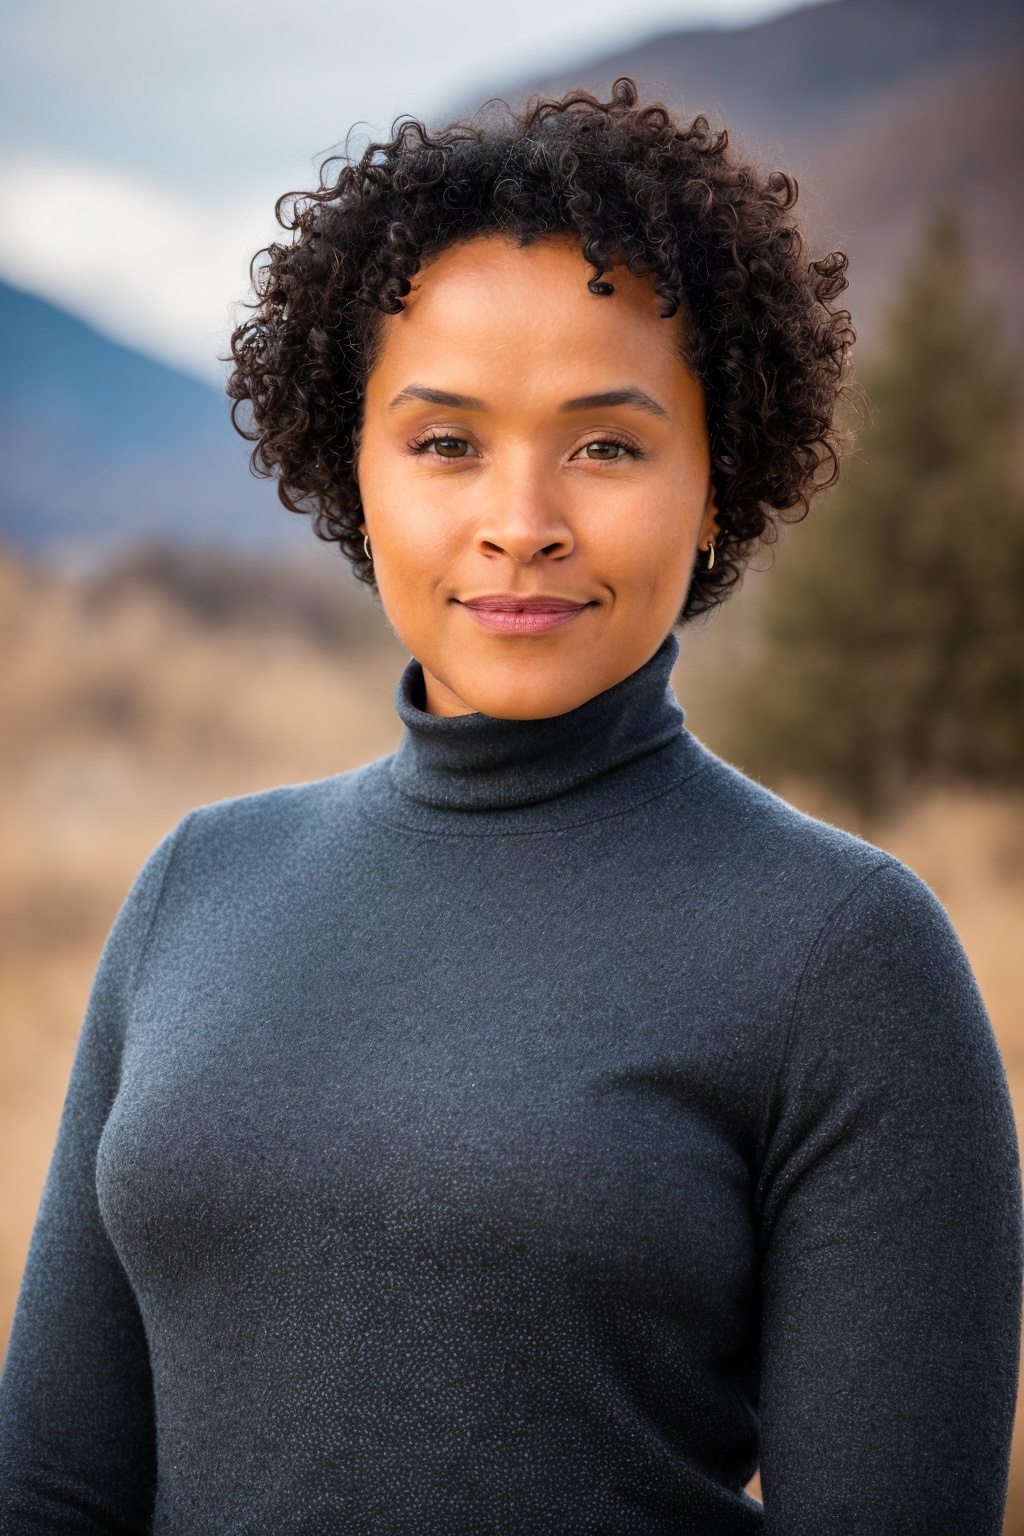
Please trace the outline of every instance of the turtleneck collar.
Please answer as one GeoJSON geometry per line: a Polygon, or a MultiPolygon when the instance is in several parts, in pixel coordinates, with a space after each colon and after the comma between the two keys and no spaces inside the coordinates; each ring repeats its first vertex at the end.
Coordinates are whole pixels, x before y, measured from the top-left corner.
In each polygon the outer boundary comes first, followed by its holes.
{"type": "Polygon", "coordinates": [[[407,730],[391,765],[392,783],[410,801],[448,811],[504,811],[541,804],[586,787],[605,775],[665,748],[682,734],[683,716],[668,683],[679,649],[671,635],[645,665],[618,684],[566,714],[537,720],[504,720],[477,713],[452,718],[429,715],[420,706],[424,686],[421,666],[414,661],[406,668],[396,694],[396,709],[407,730]]]}

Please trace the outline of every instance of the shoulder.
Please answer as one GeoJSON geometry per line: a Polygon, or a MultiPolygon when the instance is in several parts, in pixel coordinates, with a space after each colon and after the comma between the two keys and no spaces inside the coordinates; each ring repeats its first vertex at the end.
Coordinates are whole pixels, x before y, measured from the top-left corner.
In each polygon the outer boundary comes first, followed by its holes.
{"type": "Polygon", "coordinates": [[[874,885],[891,900],[938,905],[920,880],[888,853],[864,839],[802,812],[695,742],[698,769],[685,786],[684,811],[711,884],[725,892],[737,913],[761,914],[762,920],[780,925],[796,941],[812,939],[861,888],[874,885]]]}
{"type": "Polygon", "coordinates": [[[187,825],[192,835],[206,836],[250,834],[255,831],[263,832],[280,827],[291,829],[305,825],[313,826],[326,815],[346,814],[365,782],[387,764],[390,759],[383,759],[361,768],[319,780],[278,786],[254,793],[222,800],[198,807],[185,816],[182,826],[187,825]]]}
{"type": "Polygon", "coordinates": [[[698,743],[700,768],[695,787],[716,819],[720,834],[736,852],[750,855],[762,848],[770,858],[781,854],[796,861],[842,866],[851,872],[864,872],[889,856],[866,840],[801,811],[698,743]]]}
{"type": "Polygon", "coordinates": [[[298,858],[342,837],[360,817],[363,790],[389,761],[385,759],[367,766],[321,780],[278,787],[201,806],[188,813],[176,830],[175,864],[193,868],[209,862],[223,868],[224,861],[261,864],[286,854],[298,858]]]}
{"type": "Polygon", "coordinates": [[[702,859],[710,863],[713,883],[727,893],[733,912],[766,937],[770,932],[786,942],[797,983],[805,996],[820,977],[822,985],[835,985],[840,972],[871,974],[873,989],[898,972],[902,984],[926,990],[940,977],[947,988],[952,978],[970,992],[974,983],[960,943],[940,902],[922,879],[888,852],[863,839],[804,813],[701,747],[699,771],[688,786],[699,820],[702,859]]]}
{"type": "Polygon", "coordinates": [[[829,1037],[833,1051],[856,1051],[868,1069],[891,1076],[900,1057],[917,1073],[928,1058],[944,1075],[956,1061],[962,1069],[980,1052],[993,1066],[998,1059],[987,1016],[966,954],[943,906],[923,881],[898,861],[889,857],[852,887],[823,920],[803,967],[794,1001],[792,1040],[829,1037]]]}
{"type": "Polygon", "coordinates": [[[359,769],[319,781],[278,787],[197,807],[188,813],[158,846],[139,874],[122,911],[118,927],[145,928],[166,917],[169,908],[193,906],[197,901],[223,906],[245,892],[295,889],[329,864],[338,869],[360,828],[366,826],[362,810],[364,790],[390,760],[384,759],[359,769]]]}

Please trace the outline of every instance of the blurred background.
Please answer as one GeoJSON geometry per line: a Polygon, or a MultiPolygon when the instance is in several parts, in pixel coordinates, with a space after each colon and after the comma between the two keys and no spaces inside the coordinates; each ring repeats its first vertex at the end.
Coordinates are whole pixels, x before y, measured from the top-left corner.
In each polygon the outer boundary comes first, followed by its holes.
{"type": "MultiPolygon", "coordinates": [[[[272,235],[274,198],[311,182],[325,152],[381,134],[401,111],[437,120],[486,98],[635,75],[648,94],[727,124],[757,158],[795,172],[812,245],[849,252],[857,353],[859,447],[837,492],[763,558],[722,614],[687,631],[675,683],[692,727],[709,745],[806,808],[873,838],[915,867],[945,902],[972,960],[996,1028],[1021,1121],[1024,1117],[1024,448],[1020,389],[1024,320],[1024,10],[1016,0],[633,0],[627,19],[615,0],[518,0],[515,7],[451,0],[435,15],[415,0],[392,0],[387,10],[340,0],[35,0],[6,0],[0,22],[0,1323],[5,1339],[92,970],[117,906],[151,847],[192,804],[346,769],[392,749],[398,733],[390,696],[405,657],[373,602],[349,580],[342,561],[250,475],[222,403],[223,355],[253,252],[272,235]]],[[[1024,1436],[1013,1469],[1006,1532],[1024,1534],[1024,1436]]]]}

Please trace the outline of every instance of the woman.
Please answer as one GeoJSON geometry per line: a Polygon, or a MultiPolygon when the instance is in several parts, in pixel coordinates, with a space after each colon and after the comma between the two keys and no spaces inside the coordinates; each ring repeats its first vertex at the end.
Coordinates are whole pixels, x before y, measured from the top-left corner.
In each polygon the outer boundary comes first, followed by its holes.
{"type": "Polygon", "coordinates": [[[1021,1246],[1015,1137],[998,1055],[967,965],[940,907],[911,873],[879,851],[800,815],[714,758],[686,733],[668,687],[675,623],[720,601],[777,516],[801,510],[837,460],[832,417],[848,346],[841,257],[811,265],[791,214],[792,184],[739,163],[701,119],[684,128],[621,81],[606,105],[583,94],[433,136],[411,123],[295,204],[292,243],[270,248],[253,316],[234,337],[233,397],[250,404],[257,463],[378,588],[389,620],[413,655],[396,700],[407,731],[395,757],[342,777],[193,812],[155,854],[126,903],[101,962],[24,1283],[3,1389],[4,1531],[414,1533],[996,1533],[1000,1526],[1015,1386],[1021,1246]],[[765,1509],[743,1491],[760,1461],[765,1509]]]}

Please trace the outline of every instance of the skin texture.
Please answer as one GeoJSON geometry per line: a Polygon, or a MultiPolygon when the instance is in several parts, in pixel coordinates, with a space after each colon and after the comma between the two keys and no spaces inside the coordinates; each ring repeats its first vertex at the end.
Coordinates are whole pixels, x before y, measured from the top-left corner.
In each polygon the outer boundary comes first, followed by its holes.
{"type": "Polygon", "coordinates": [[[682,357],[682,317],[662,318],[652,282],[615,267],[613,296],[592,295],[586,284],[592,273],[575,241],[557,236],[524,248],[488,235],[448,248],[421,270],[400,314],[385,317],[379,353],[367,383],[357,474],[379,591],[392,628],[423,667],[429,712],[447,716],[476,712],[507,719],[543,718],[570,711],[630,675],[654,655],[683,606],[698,543],[704,549],[717,533],[704,398],[682,357]],[[516,617],[517,600],[528,600],[536,611],[516,617]]]}

